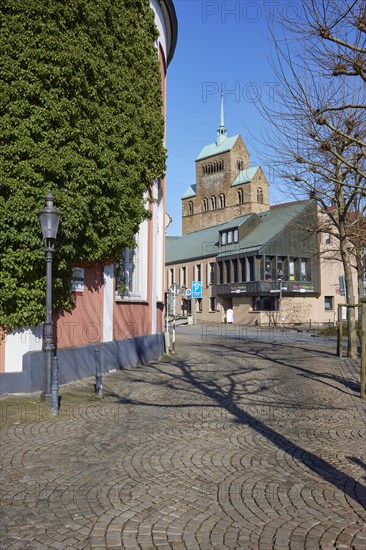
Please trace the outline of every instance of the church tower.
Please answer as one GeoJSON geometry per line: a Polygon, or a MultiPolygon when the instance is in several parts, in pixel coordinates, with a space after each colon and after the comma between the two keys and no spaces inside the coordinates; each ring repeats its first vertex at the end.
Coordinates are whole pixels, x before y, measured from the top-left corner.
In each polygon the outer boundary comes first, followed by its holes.
{"type": "Polygon", "coordinates": [[[250,166],[250,159],[248,151],[240,135],[228,137],[224,122],[224,97],[222,92],[221,99],[220,126],[217,130],[216,142],[203,147],[196,159],[196,183],[189,186],[182,199],[182,232],[183,236],[188,233],[230,221],[234,217],[253,212],[259,213],[269,209],[269,184],[260,166],[250,166]]]}

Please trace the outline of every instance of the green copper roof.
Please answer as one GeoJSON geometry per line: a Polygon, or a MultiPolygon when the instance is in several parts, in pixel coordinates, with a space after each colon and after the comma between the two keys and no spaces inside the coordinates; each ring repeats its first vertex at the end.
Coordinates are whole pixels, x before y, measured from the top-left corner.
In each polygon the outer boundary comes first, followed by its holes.
{"type": "MultiPolygon", "coordinates": [[[[252,252],[258,250],[269,242],[292,221],[309,206],[310,201],[301,201],[287,205],[279,206],[257,215],[262,221],[252,231],[239,241],[239,249],[244,253],[252,252]]],[[[231,255],[238,251],[238,244],[228,245],[221,247],[217,258],[221,258],[231,255]]]]}
{"type": "Polygon", "coordinates": [[[193,232],[177,239],[169,239],[166,244],[166,263],[174,263],[196,258],[212,257],[216,256],[219,250],[219,231],[225,230],[225,228],[230,228],[234,226],[238,226],[252,214],[248,214],[233,219],[229,222],[193,232]]]}
{"type": "Polygon", "coordinates": [[[220,144],[214,143],[204,146],[199,154],[196,159],[196,161],[203,159],[226,152],[231,150],[239,136],[240,135],[236,135],[226,139],[220,144]]]}
{"type": "Polygon", "coordinates": [[[196,196],[196,184],[191,184],[193,185],[190,185],[184,194],[182,198],[183,199],[191,198],[196,196]]]}
{"type": "Polygon", "coordinates": [[[247,169],[242,170],[232,183],[231,186],[235,186],[247,183],[249,183],[253,178],[259,168],[259,166],[255,166],[247,169]]]}
{"type": "Polygon", "coordinates": [[[213,257],[222,258],[237,253],[240,249],[244,254],[251,252],[256,251],[271,241],[281,231],[300,214],[304,212],[309,205],[311,201],[300,201],[295,203],[278,206],[267,211],[256,215],[260,218],[261,222],[236,243],[220,247],[219,244],[219,233],[224,230],[239,227],[244,224],[253,216],[253,212],[248,214],[234,218],[228,222],[190,233],[183,237],[176,239],[169,239],[166,246],[166,263],[169,264],[183,262],[201,258],[213,257]]]}

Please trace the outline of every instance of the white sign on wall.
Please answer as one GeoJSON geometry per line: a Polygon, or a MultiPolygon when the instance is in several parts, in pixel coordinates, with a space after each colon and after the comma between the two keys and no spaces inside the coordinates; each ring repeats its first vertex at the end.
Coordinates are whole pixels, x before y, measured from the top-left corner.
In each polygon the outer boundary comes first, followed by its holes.
{"type": "Polygon", "coordinates": [[[76,267],[77,268],[73,268],[72,279],[72,292],[76,294],[80,295],[84,293],[84,268],[80,268],[76,267]]]}

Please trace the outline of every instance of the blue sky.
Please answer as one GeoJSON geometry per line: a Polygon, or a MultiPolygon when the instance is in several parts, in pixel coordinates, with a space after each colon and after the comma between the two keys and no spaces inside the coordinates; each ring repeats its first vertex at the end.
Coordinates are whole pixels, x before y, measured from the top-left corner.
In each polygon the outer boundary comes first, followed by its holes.
{"type": "Polygon", "coordinates": [[[272,23],[275,14],[285,10],[287,15],[296,17],[296,1],[270,0],[213,1],[195,0],[174,0],[179,26],[178,41],[174,57],[168,69],[167,86],[167,210],[174,220],[167,231],[167,235],[181,235],[181,198],[188,186],[195,183],[195,159],[204,145],[214,142],[220,119],[220,88],[223,87],[225,106],[225,124],[229,135],[241,134],[251,155],[251,165],[260,164],[264,170],[271,186],[271,203],[275,204],[286,200],[271,177],[270,170],[266,168],[266,157],[264,148],[260,144],[261,135],[266,129],[266,124],[254,106],[256,94],[272,94],[277,84],[269,60],[271,48],[266,13],[272,23]]]}

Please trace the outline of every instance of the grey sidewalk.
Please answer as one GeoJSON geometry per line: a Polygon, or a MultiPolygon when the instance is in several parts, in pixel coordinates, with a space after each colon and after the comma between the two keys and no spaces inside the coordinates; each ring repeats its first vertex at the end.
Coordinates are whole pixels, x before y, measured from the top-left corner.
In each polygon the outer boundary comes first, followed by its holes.
{"type": "Polygon", "coordinates": [[[228,332],[214,335],[182,326],[178,331],[176,355],[150,365],[128,369],[104,377],[104,400],[93,399],[93,379],[62,388],[62,414],[56,418],[50,417],[34,396],[22,399],[8,398],[0,400],[3,427],[1,434],[2,485],[1,548],[79,549],[202,549],[302,550],[331,549],[364,550],[366,545],[365,514],[365,443],[364,404],[359,400],[357,383],[352,380],[325,342],[296,339],[231,338],[228,332]]]}

